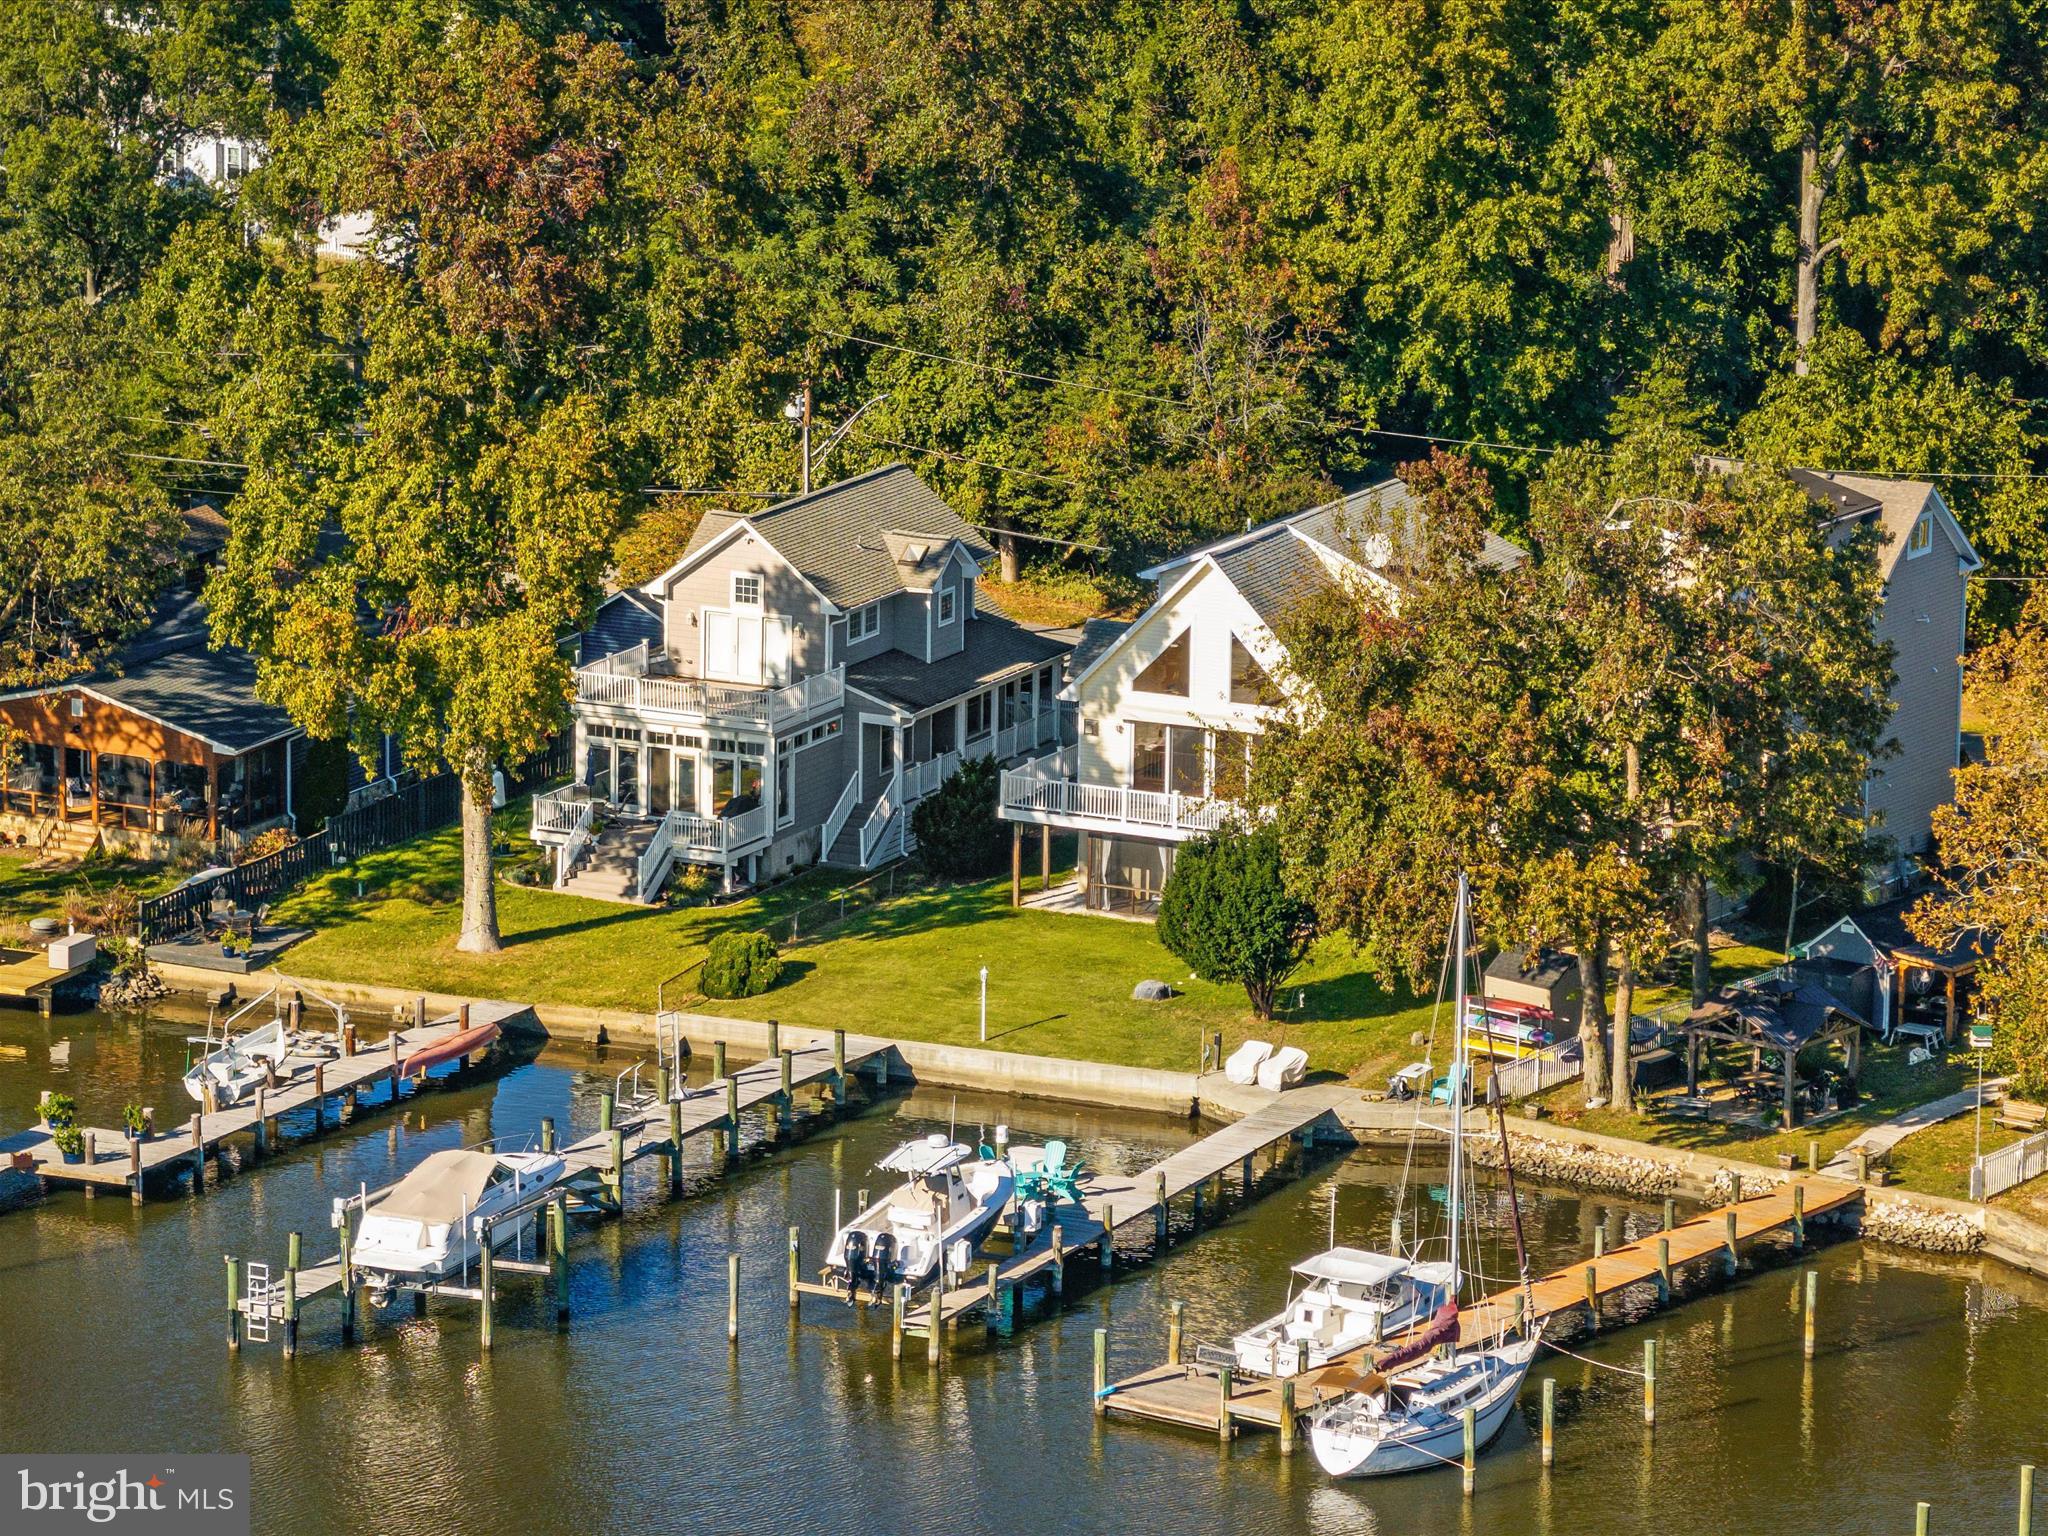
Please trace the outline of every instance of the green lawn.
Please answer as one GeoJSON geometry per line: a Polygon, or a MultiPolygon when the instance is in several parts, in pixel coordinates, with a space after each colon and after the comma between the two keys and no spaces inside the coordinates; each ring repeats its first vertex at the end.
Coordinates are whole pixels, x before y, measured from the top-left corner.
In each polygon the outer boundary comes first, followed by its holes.
{"type": "MultiPolygon", "coordinates": [[[[759,998],[697,1006],[741,1016],[939,1041],[978,1042],[978,969],[989,966],[989,1046],[998,1049],[1185,1070],[1195,1067],[1204,1031],[1222,1030],[1227,1048],[1248,1035],[1302,1045],[1315,1069],[1379,1075],[1411,1058],[1410,1031],[1427,1026],[1427,1007],[1381,991],[1337,944],[1325,945],[1288,989],[1289,1017],[1269,1026],[1252,1019],[1241,989],[1194,982],[1158,942],[1152,925],[1090,916],[1011,911],[1006,878],[916,893],[854,915],[822,941],[790,948],[784,980],[759,998]],[[1131,987],[1147,977],[1169,981],[1186,995],[1160,1004],[1132,1002],[1131,987]]],[[[697,961],[713,935],[730,927],[764,927],[784,939],[790,914],[847,886],[844,872],[815,871],[754,901],[650,911],[501,883],[497,891],[504,952],[489,957],[458,954],[460,836],[452,827],[311,881],[273,908],[274,919],[319,929],[286,957],[293,974],[482,996],[652,1011],[657,983],[697,961]]],[[[499,814],[499,836],[517,849],[524,845],[527,810],[521,802],[499,814]]]]}
{"type": "MultiPolygon", "coordinates": [[[[1951,1058],[1938,1066],[1914,1068],[1905,1064],[1905,1051],[1872,1044],[1866,1047],[1862,1086],[1865,1096],[1854,1109],[1809,1127],[1773,1132],[1749,1127],[1652,1116],[1631,1116],[1608,1108],[1584,1109],[1582,1084],[1570,1082],[1541,1096],[1547,1112],[1561,1124],[1575,1125],[1595,1134],[1609,1135],[1770,1165],[1783,1153],[1805,1160],[1810,1140],[1818,1139],[1823,1164],[1858,1134],[1909,1107],[1960,1090],[1970,1079],[1966,1064],[1951,1058]]],[[[1911,1148],[1917,1137],[1903,1143],[1911,1148]]]]}
{"type": "Polygon", "coordinates": [[[102,893],[118,882],[125,882],[145,896],[159,893],[178,883],[183,874],[164,865],[97,853],[75,868],[51,870],[29,869],[30,854],[12,849],[0,854],[0,939],[20,936],[30,919],[42,916],[61,917],[66,893],[88,885],[102,893]]]}
{"type": "MultiPolygon", "coordinates": [[[[1894,1182],[1911,1189],[1961,1199],[1969,1197],[1969,1175],[1977,1147],[1974,1111],[1911,1135],[1892,1150],[1889,1163],[1894,1182]]],[[[1982,1122],[1982,1150],[1988,1154],[2020,1138],[2018,1133],[1995,1125],[1995,1106],[1986,1106],[1982,1122]]]]}

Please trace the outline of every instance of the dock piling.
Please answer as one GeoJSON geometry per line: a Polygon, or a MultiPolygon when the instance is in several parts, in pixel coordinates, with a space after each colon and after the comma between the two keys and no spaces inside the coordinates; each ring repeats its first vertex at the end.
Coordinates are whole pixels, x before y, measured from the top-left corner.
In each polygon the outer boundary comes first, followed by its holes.
{"type": "Polygon", "coordinates": [[[788,1249],[787,1262],[788,1284],[788,1305],[792,1316],[798,1312],[800,1303],[800,1227],[793,1225],[788,1228],[788,1249]]]}
{"type": "Polygon", "coordinates": [[[313,1076],[314,1092],[313,1105],[315,1112],[315,1125],[316,1133],[324,1133],[326,1129],[325,1110],[325,1062],[315,1062],[313,1076]]]}
{"type": "Polygon", "coordinates": [[[736,1345],[739,1334],[740,1261],[736,1251],[728,1255],[728,1289],[727,1334],[729,1343],[736,1345]]]}
{"type": "Polygon", "coordinates": [[[1280,1452],[1283,1457],[1293,1456],[1295,1449],[1296,1423],[1295,1404],[1296,1400],[1294,1379],[1286,1378],[1279,1385],[1279,1420],[1280,1452]]]}
{"type": "Polygon", "coordinates": [[[1791,1224],[1792,1244],[1795,1252],[1804,1248],[1804,1216],[1805,1190],[1803,1185],[1795,1183],[1791,1190],[1793,1213],[1791,1224]]]}
{"type": "Polygon", "coordinates": [[[267,1085],[259,1083],[256,1088],[256,1119],[252,1128],[254,1152],[259,1158],[267,1154],[269,1125],[267,1106],[267,1085]]]}
{"type": "Polygon", "coordinates": [[[565,1326],[569,1320],[570,1306],[567,1255],[568,1228],[566,1195],[559,1195],[548,1206],[548,1241],[550,1276],[558,1326],[565,1326]]]}
{"type": "Polygon", "coordinates": [[[1663,1230],[1667,1232],[1675,1226],[1675,1201],[1667,1196],[1663,1201],[1662,1206],[1663,1230]]]}
{"type": "Polygon", "coordinates": [[[784,1050],[779,1053],[780,1071],[780,1089],[777,1107],[777,1122],[778,1134],[786,1134],[790,1129],[793,1118],[793,1050],[784,1050]]]}
{"type": "Polygon", "coordinates": [[[352,1258],[361,1207],[354,1203],[346,1203],[342,1209],[339,1255],[341,1270],[341,1338],[345,1345],[354,1342],[357,1319],[357,1287],[352,1258]]]}
{"type": "Polygon", "coordinates": [[[493,1346],[494,1293],[493,1253],[490,1226],[483,1225],[479,1257],[479,1308],[480,1348],[488,1353],[493,1346]]]}
{"type": "Polygon", "coordinates": [[[234,1255],[226,1255],[228,1300],[227,1347],[233,1353],[241,1348],[241,1321],[240,1302],[242,1286],[242,1261],[234,1255]]]}
{"type": "Polygon", "coordinates": [[[1739,1259],[1737,1245],[1737,1214],[1731,1207],[1725,1214],[1725,1243],[1729,1277],[1735,1277],[1739,1268],[1739,1259]]]}
{"type": "Polygon", "coordinates": [[[890,1335],[892,1360],[900,1361],[903,1354],[904,1319],[907,1291],[907,1283],[899,1282],[891,1288],[891,1316],[890,1335]]]}
{"type": "Polygon", "coordinates": [[[1107,1390],[1107,1329],[1097,1327],[1093,1334],[1093,1411],[1096,1417],[1102,1417],[1106,1412],[1107,1390]]]}
{"type": "Polygon", "coordinates": [[[1104,1212],[1103,1228],[1099,1243],[1099,1260],[1101,1272],[1106,1276],[1111,1272],[1113,1264],[1113,1238],[1115,1223],[1113,1207],[1105,1205],[1104,1212]]]}
{"type": "Polygon", "coordinates": [[[1168,1364],[1176,1366],[1182,1364],[1182,1340],[1184,1316],[1184,1302],[1175,1298],[1168,1305],[1168,1364]]]}
{"type": "Polygon", "coordinates": [[[1928,1536],[1931,1507],[1927,1501],[1920,1501],[1916,1504],[1915,1527],[1916,1536],[1928,1536]]]}
{"type": "Polygon", "coordinates": [[[1660,1304],[1668,1304],[1671,1298],[1672,1279],[1670,1257],[1670,1246],[1668,1237],[1659,1236],[1657,1244],[1658,1266],[1658,1295],[1660,1304]]]}
{"type": "MultiPolygon", "coordinates": [[[[729,1151],[736,1156],[740,1149],[739,1086],[736,1078],[726,1077],[726,1128],[721,1134],[729,1138],[729,1151]]],[[[719,1148],[722,1154],[726,1149],[719,1148]]]]}
{"type": "Polygon", "coordinates": [[[1643,1415],[1645,1425],[1653,1428],[1655,1424],[1657,1368],[1657,1341],[1653,1338],[1644,1341],[1643,1368],[1644,1398],[1643,1415]]]}
{"type": "Polygon", "coordinates": [[[1219,1400],[1218,1415],[1218,1427],[1219,1439],[1227,1442],[1233,1435],[1232,1419],[1233,1369],[1227,1365],[1219,1368],[1218,1377],[1219,1400]]]}
{"type": "Polygon", "coordinates": [[[1156,1209],[1155,1225],[1157,1242],[1162,1250],[1169,1245],[1169,1212],[1164,1171],[1155,1174],[1154,1196],[1156,1209]]]}
{"type": "Polygon", "coordinates": [[[843,1109],[847,1101],[846,1050],[846,1032],[842,1027],[833,1030],[833,1060],[834,1066],[832,1088],[836,1108],[843,1109]]]}
{"type": "Polygon", "coordinates": [[[1808,1269],[1804,1277],[1803,1356],[1811,1361],[1816,1356],[1817,1305],[1818,1275],[1816,1270],[1808,1269]]]}
{"type": "MultiPolygon", "coordinates": [[[[288,1265],[283,1276],[283,1356],[288,1359],[295,1357],[297,1350],[298,1326],[297,1285],[298,1267],[295,1262],[288,1265]]],[[[299,1235],[293,1232],[292,1237],[295,1241],[299,1235]]]]}
{"type": "Polygon", "coordinates": [[[1540,1423],[1541,1447],[1541,1465],[1546,1468],[1554,1464],[1554,1442],[1556,1382],[1554,1377],[1545,1377],[1542,1382],[1540,1423]]]}
{"type": "Polygon", "coordinates": [[[1601,1311],[1598,1288],[1596,1266],[1589,1264],[1584,1269],[1585,1300],[1590,1331],[1597,1332],[1601,1324],[1601,1311]]]}
{"type": "Polygon", "coordinates": [[[556,1124],[553,1116],[543,1116],[540,1122],[540,1147],[543,1152],[550,1153],[556,1151],[556,1124]]]}
{"type": "Polygon", "coordinates": [[[1050,1286],[1052,1295],[1057,1298],[1063,1295],[1064,1283],[1064,1247],[1061,1223],[1054,1222],[1050,1230],[1050,1286]]]}
{"type": "Polygon", "coordinates": [[[2020,1469],[2019,1504],[2017,1531],[2019,1536],[2030,1536],[2032,1523],[2031,1518],[2034,1499],[2034,1479],[2035,1467],[2031,1464],[2023,1464],[2020,1469]]]}
{"type": "Polygon", "coordinates": [[[1469,1498],[1474,1495],[1476,1487],[1476,1411],[1468,1406],[1463,1411],[1463,1458],[1462,1481],[1464,1495],[1469,1498]]]}

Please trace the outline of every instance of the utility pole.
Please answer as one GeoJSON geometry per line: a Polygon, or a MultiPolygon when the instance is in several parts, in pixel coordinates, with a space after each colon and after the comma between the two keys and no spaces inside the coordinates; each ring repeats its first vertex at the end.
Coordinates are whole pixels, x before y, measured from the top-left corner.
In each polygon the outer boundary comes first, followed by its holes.
{"type": "Polygon", "coordinates": [[[812,413],[812,386],[806,379],[801,390],[801,489],[804,494],[809,494],[812,488],[812,469],[810,449],[810,433],[812,413]]]}

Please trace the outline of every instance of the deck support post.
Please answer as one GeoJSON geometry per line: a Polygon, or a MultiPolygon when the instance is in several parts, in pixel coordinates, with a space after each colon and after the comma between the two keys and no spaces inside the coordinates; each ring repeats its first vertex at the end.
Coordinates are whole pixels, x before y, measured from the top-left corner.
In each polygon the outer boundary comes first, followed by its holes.
{"type": "Polygon", "coordinates": [[[1660,1304],[1668,1304],[1671,1299],[1672,1280],[1670,1258],[1670,1247],[1668,1237],[1660,1236],[1657,1241],[1658,1291],[1660,1304]]]}
{"type": "Polygon", "coordinates": [[[1177,1299],[1169,1302],[1168,1315],[1168,1364],[1176,1366],[1182,1364],[1182,1340],[1185,1302],[1177,1299]]]}
{"type": "Polygon", "coordinates": [[[1653,1338],[1644,1341],[1643,1369],[1644,1391],[1643,1416],[1645,1425],[1653,1428],[1655,1424],[1657,1367],[1657,1341],[1653,1338]]]}
{"type": "Polygon", "coordinates": [[[1197,1181],[1192,1192],[1192,1225],[1194,1233],[1199,1234],[1202,1228],[1204,1205],[1204,1188],[1202,1182],[1197,1181]]]}
{"type": "Polygon", "coordinates": [[[1808,1360],[1815,1358],[1816,1348],[1818,1275],[1816,1270],[1809,1269],[1805,1273],[1804,1282],[1803,1335],[1803,1357],[1808,1360]]]}
{"type": "Polygon", "coordinates": [[[558,1327],[567,1325],[570,1313],[570,1304],[567,1259],[568,1228],[566,1195],[558,1195],[548,1206],[548,1242],[550,1278],[558,1327]]]}
{"type": "Polygon", "coordinates": [[[1241,1198],[1249,1201],[1253,1186],[1253,1166],[1252,1157],[1248,1154],[1242,1159],[1240,1171],[1241,1187],[1241,1198]]]}
{"type": "Polygon", "coordinates": [[[1107,1329],[1098,1328],[1093,1331],[1093,1412],[1096,1417],[1105,1416],[1108,1392],[1107,1371],[1107,1329]]]}
{"type": "Polygon", "coordinates": [[[479,1304],[480,1348],[488,1354],[493,1344],[494,1306],[494,1284],[492,1238],[490,1226],[486,1224],[482,1227],[479,1257],[479,1304]]]}
{"type": "Polygon", "coordinates": [[[1554,1446],[1556,1379],[1548,1376],[1543,1379],[1541,1394],[1540,1434],[1541,1442],[1541,1465],[1546,1468],[1554,1464],[1554,1446]]]}
{"type": "Polygon", "coordinates": [[[1226,1442],[1232,1438],[1233,1430],[1232,1423],[1233,1369],[1229,1365],[1219,1368],[1218,1379],[1219,1398],[1218,1407],[1218,1429],[1219,1439],[1226,1442]]]}
{"type": "Polygon", "coordinates": [[[727,1334],[729,1343],[736,1346],[739,1335],[740,1261],[736,1251],[728,1255],[728,1289],[727,1334]]]}
{"type": "Polygon", "coordinates": [[[241,1317],[240,1304],[242,1288],[242,1261],[237,1257],[229,1254],[225,1259],[227,1271],[228,1303],[227,1346],[230,1352],[237,1352],[241,1347],[241,1317]]]}
{"type": "Polygon", "coordinates": [[[1013,909],[1021,907],[1022,863],[1022,824],[1013,824],[1011,871],[1011,904],[1013,909]]]}
{"type": "Polygon", "coordinates": [[[1474,1408],[1468,1407],[1463,1410],[1463,1449],[1462,1490],[1465,1497],[1469,1498],[1474,1495],[1476,1487],[1476,1414],[1474,1408]]]}

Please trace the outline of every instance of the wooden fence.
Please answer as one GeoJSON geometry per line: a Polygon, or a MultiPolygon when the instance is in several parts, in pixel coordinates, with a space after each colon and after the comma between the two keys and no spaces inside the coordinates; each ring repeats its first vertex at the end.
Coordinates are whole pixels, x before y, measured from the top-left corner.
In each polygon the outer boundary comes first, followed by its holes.
{"type": "Polygon", "coordinates": [[[1970,1198],[1982,1202],[2020,1184],[2048,1172],[2048,1132],[2040,1132],[1977,1159],[1970,1175],[1970,1198]]]}
{"type": "MultiPolygon", "coordinates": [[[[454,774],[443,774],[407,785],[383,799],[329,818],[325,829],[269,855],[140,903],[137,929],[143,944],[159,943],[199,927],[207,910],[221,897],[244,910],[276,899],[319,870],[344,863],[446,826],[460,816],[462,788],[454,774]]],[[[521,795],[564,774],[570,759],[571,745],[565,736],[506,778],[507,796],[521,795]]]]}

